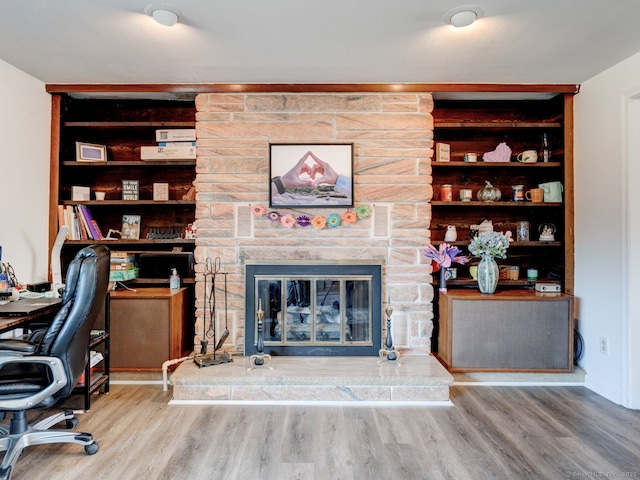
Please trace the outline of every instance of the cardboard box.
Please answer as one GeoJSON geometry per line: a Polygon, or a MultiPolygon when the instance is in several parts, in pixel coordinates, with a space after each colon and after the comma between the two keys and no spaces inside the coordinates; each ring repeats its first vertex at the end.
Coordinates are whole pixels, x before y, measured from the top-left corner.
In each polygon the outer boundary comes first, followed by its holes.
{"type": "Polygon", "coordinates": [[[196,147],[190,146],[173,146],[169,147],[153,146],[141,146],[141,159],[146,160],[180,159],[196,159],[196,147]]]}
{"type": "Polygon", "coordinates": [[[196,129],[161,129],[156,131],[156,142],[174,142],[178,141],[182,142],[187,141],[196,141],[196,129]]]}

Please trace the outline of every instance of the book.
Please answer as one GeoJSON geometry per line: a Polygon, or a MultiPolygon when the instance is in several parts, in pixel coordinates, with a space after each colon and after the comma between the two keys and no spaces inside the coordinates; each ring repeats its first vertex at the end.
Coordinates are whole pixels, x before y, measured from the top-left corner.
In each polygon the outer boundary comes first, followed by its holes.
{"type": "Polygon", "coordinates": [[[125,214],[122,219],[121,239],[131,239],[135,240],[139,239],[140,235],[140,231],[141,215],[129,215],[125,214]]]}
{"type": "Polygon", "coordinates": [[[103,238],[102,234],[97,226],[97,222],[93,218],[91,213],[89,209],[86,205],[80,205],[80,210],[84,217],[89,231],[93,240],[99,240],[103,238]]]}
{"type": "Polygon", "coordinates": [[[82,212],[79,205],[75,205],[74,208],[76,213],[76,217],[79,225],[80,233],[80,240],[91,240],[90,235],[86,221],[82,212]]]}
{"type": "Polygon", "coordinates": [[[98,235],[98,238],[96,239],[104,239],[104,236],[98,224],[95,219],[92,219],[91,222],[95,229],[98,235]]]}
{"type": "Polygon", "coordinates": [[[156,142],[167,141],[196,141],[196,129],[194,128],[192,129],[162,129],[156,130],[156,142]]]}
{"type": "Polygon", "coordinates": [[[171,146],[167,147],[159,146],[141,146],[141,159],[146,160],[180,159],[196,159],[196,146],[171,146]]]}
{"type": "Polygon", "coordinates": [[[139,180],[128,180],[122,179],[122,200],[131,200],[135,201],[139,200],[139,180]]]}

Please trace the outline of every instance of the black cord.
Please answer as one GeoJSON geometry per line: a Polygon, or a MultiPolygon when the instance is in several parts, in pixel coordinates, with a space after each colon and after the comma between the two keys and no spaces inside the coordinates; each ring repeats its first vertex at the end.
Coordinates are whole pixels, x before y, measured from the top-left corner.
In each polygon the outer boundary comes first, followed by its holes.
{"type": "Polygon", "coordinates": [[[577,328],[574,328],[574,365],[577,365],[579,361],[582,357],[584,352],[584,342],[583,338],[579,332],[577,328]]]}

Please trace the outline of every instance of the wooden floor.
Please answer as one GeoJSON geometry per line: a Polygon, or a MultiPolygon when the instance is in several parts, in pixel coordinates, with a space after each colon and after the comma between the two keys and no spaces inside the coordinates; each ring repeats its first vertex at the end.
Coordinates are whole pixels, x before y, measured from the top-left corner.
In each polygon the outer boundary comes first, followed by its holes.
{"type": "Polygon", "coordinates": [[[134,479],[237,480],[438,479],[538,479],[640,477],[640,412],[619,407],[582,387],[513,387],[457,386],[450,390],[454,406],[426,407],[312,406],[222,406],[168,405],[171,392],[163,392],[159,385],[113,385],[110,394],[95,401],[90,412],[81,416],[78,430],[92,432],[100,444],[100,451],[91,457],[78,445],[46,445],[30,447],[22,455],[13,476],[14,480],[134,479]]]}

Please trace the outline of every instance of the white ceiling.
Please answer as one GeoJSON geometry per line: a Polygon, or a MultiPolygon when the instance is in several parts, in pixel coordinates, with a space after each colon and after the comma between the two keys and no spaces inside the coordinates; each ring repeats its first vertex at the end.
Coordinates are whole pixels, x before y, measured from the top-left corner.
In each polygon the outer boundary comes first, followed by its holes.
{"type": "Polygon", "coordinates": [[[0,19],[0,58],[46,83],[429,83],[581,83],[640,50],[640,0],[352,0],[160,0],[13,0],[3,1],[0,19]],[[484,17],[468,28],[457,29],[444,23],[443,16],[450,9],[471,2],[484,10],[484,17]],[[173,27],[161,27],[143,12],[150,3],[168,3],[183,12],[181,23],[173,27]]]}

